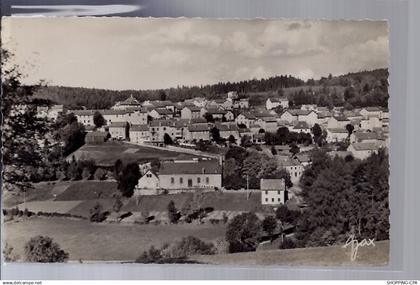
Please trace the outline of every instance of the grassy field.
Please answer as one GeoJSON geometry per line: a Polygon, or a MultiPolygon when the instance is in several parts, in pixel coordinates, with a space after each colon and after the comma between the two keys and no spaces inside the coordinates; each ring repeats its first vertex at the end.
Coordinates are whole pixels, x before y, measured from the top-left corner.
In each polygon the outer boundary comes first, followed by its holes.
{"type": "Polygon", "coordinates": [[[116,181],[78,181],[72,183],[67,187],[65,191],[60,194],[56,196],[55,201],[81,200],[87,200],[103,198],[111,198],[113,194],[118,191],[116,181]]]}
{"type": "Polygon", "coordinates": [[[76,159],[81,159],[85,160],[92,159],[99,165],[104,165],[109,166],[114,164],[116,160],[120,159],[125,162],[134,162],[149,161],[152,159],[190,159],[198,156],[191,154],[187,154],[174,151],[170,151],[162,149],[158,149],[149,147],[119,142],[111,142],[97,145],[84,145],[70,156],[74,155],[76,159]]]}
{"type": "Polygon", "coordinates": [[[133,225],[111,224],[96,224],[81,220],[74,220],[59,218],[43,218],[33,217],[25,220],[8,222],[4,223],[5,232],[4,236],[7,243],[14,248],[13,253],[24,257],[24,244],[32,237],[38,235],[44,235],[52,237],[65,251],[69,252],[71,260],[133,260],[139,256],[142,252],[152,246],[161,246],[165,243],[170,243],[180,239],[185,236],[192,235],[208,242],[212,241],[221,236],[224,236],[225,229],[225,225],[194,225],[190,224],[174,225],[133,225]]]}
{"type": "Polygon", "coordinates": [[[313,248],[305,248],[281,250],[267,250],[254,252],[204,256],[199,256],[191,257],[191,260],[202,263],[206,263],[218,265],[220,264],[241,265],[277,265],[300,266],[383,266],[387,264],[389,259],[389,241],[375,242],[375,247],[363,247],[359,248],[356,260],[351,262],[350,255],[350,248],[344,248],[340,246],[313,248]]]}

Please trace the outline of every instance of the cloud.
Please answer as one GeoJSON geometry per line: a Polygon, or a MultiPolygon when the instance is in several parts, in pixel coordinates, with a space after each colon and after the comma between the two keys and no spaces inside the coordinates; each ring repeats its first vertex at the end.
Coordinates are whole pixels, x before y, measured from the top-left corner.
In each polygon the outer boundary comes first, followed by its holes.
{"type": "Polygon", "coordinates": [[[153,64],[157,64],[165,66],[178,65],[180,65],[186,63],[188,59],[188,55],[184,52],[166,48],[161,52],[156,53],[151,55],[149,59],[149,61],[153,64]]]}

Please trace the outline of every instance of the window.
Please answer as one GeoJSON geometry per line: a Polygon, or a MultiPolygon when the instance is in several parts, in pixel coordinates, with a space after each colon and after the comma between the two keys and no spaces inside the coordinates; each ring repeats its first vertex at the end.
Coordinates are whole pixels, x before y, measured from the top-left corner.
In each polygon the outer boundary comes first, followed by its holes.
{"type": "Polygon", "coordinates": [[[171,184],[174,184],[175,179],[173,178],[175,177],[171,177],[171,184]]]}
{"type": "Polygon", "coordinates": [[[295,172],[295,177],[297,177],[297,172],[295,172]]]}
{"type": "Polygon", "coordinates": [[[206,184],[209,184],[209,177],[206,177],[206,184]]]}
{"type": "Polygon", "coordinates": [[[201,183],[201,178],[199,177],[197,177],[197,183],[201,183]]]}
{"type": "Polygon", "coordinates": [[[268,191],[266,189],[265,194],[268,195],[268,191]]]}
{"type": "Polygon", "coordinates": [[[272,198],[272,202],[274,202],[274,198],[272,198]]]}
{"type": "Polygon", "coordinates": [[[265,198],[265,201],[268,202],[268,198],[265,198]]]}
{"type": "Polygon", "coordinates": [[[280,191],[277,191],[277,194],[280,195],[280,191]]]}
{"type": "Polygon", "coordinates": [[[149,178],[153,176],[151,174],[147,174],[147,175],[145,176],[149,178]]]}
{"type": "Polygon", "coordinates": [[[179,179],[179,183],[182,184],[183,184],[183,178],[181,176],[179,179]]]}
{"type": "Polygon", "coordinates": [[[278,198],[278,202],[280,202],[280,200],[282,199],[278,198]]]}

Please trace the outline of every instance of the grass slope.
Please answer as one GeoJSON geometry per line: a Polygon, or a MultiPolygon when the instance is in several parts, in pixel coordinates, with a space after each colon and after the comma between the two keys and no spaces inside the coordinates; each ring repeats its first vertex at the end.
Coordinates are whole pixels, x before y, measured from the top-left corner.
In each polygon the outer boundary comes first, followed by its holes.
{"type": "Polygon", "coordinates": [[[110,166],[114,164],[116,160],[120,159],[125,162],[140,162],[149,161],[153,159],[190,159],[198,156],[191,154],[180,153],[175,151],[171,151],[143,146],[118,142],[111,142],[97,145],[84,145],[68,157],[74,156],[77,160],[94,160],[99,165],[110,166]]]}
{"type": "Polygon", "coordinates": [[[60,246],[64,250],[70,253],[70,260],[96,260],[100,261],[113,260],[135,260],[143,251],[148,249],[152,246],[159,247],[166,243],[170,243],[180,239],[185,236],[192,235],[208,242],[214,241],[217,237],[224,235],[225,229],[225,225],[194,225],[190,224],[176,225],[133,225],[111,224],[97,224],[82,220],[74,220],[59,218],[44,218],[32,217],[18,222],[14,221],[4,223],[5,235],[5,241],[14,248],[13,253],[24,257],[24,244],[32,237],[38,235],[45,235],[54,239],[60,246]]]}
{"type": "Polygon", "coordinates": [[[344,248],[340,245],[328,247],[291,249],[281,250],[267,250],[254,252],[227,254],[208,256],[199,256],[191,257],[190,259],[197,262],[219,265],[219,264],[242,265],[278,265],[301,266],[383,266],[387,264],[389,259],[389,241],[381,241],[375,243],[375,247],[360,247],[355,261],[351,261],[350,256],[350,247],[344,248]]]}

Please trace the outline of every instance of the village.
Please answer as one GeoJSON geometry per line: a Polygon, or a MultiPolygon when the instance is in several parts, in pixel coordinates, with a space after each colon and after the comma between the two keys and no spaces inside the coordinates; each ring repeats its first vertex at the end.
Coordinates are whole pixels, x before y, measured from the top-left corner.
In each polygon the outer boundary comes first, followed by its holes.
{"type": "MultiPolygon", "coordinates": [[[[348,156],[363,160],[389,145],[389,111],[380,107],[369,107],[346,110],[342,107],[326,108],[311,104],[302,105],[299,109],[289,107],[289,101],[286,97],[268,98],[264,106],[250,106],[249,99],[233,91],[225,94],[224,98],[215,100],[198,97],[181,102],[161,101],[148,101],[140,102],[132,96],[116,103],[110,110],[64,110],[62,104],[38,109],[39,116],[48,117],[54,121],[61,112],[73,113],[84,126],[87,133],[85,140],[86,145],[96,145],[107,144],[107,141],[119,141],[129,144],[147,146],[189,153],[196,153],[201,156],[200,145],[208,143],[215,144],[222,142],[225,147],[232,145],[242,145],[245,141],[255,146],[268,155],[276,159],[278,168],[284,168],[289,174],[292,182],[296,187],[291,189],[298,192],[300,178],[305,168],[311,164],[310,153],[317,145],[311,138],[314,133],[314,126],[320,127],[322,139],[332,147],[328,153],[331,157],[338,156],[344,158],[348,156]],[[271,145],[266,141],[268,133],[275,133],[282,128],[295,133],[309,135],[309,141],[299,145],[296,152],[287,145],[271,145]],[[95,123],[95,116],[102,116],[103,123],[98,127],[95,123]]],[[[175,160],[163,161],[159,170],[152,171],[150,161],[139,164],[142,176],[136,186],[135,195],[156,195],[164,193],[172,194],[197,189],[212,191],[225,188],[222,177],[223,152],[208,153],[201,157],[187,160],[175,160]]],[[[261,203],[276,206],[285,203],[287,199],[296,196],[292,191],[288,196],[284,181],[278,179],[267,187],[261,186],[261,203]]],[[[70,155],[67,159],[71,161],[74,156],[70,155]]]]}

